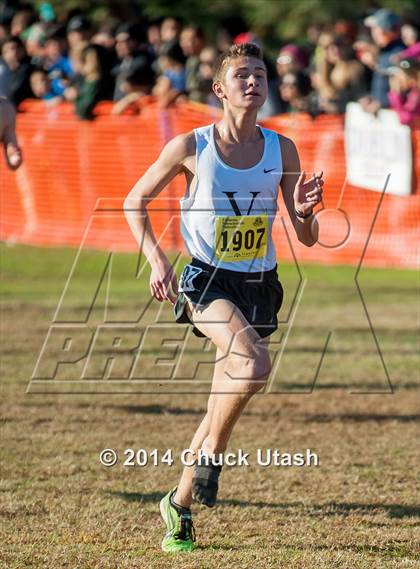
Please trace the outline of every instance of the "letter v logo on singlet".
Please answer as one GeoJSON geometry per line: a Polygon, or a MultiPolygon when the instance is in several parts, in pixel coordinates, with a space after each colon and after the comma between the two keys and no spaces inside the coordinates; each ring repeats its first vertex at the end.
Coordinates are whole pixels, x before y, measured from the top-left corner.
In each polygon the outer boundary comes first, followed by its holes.
{"type": "Polygon", "coordinates": [[[178,292],[185,292],[192,291],[196,290],[193,281],[196,276],[202,272],[203,272],[203,268],[195,267],[190,265],[186,265],[183,271],[178,284],[178,292]]]}
{"type": "MultiPolygon", "coordinates": [[[[223,192],[228,198],[233,210],[235,214],[236,215],[241,216],[243,215],[240,210],[234,196],[237,192],[223,192]]],[[[250,215],[255,199],[260,192],[251,191],[252,198],[247,212],[246,215],[250,215]]]]}

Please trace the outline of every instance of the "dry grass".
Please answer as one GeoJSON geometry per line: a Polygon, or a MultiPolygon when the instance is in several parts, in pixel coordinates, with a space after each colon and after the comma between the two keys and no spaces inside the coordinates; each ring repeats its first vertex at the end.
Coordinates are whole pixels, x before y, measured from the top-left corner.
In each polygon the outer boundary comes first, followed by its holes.
{"type": "MultiPolygon", "coordinates": [[[[181,467],[178,459],[172,467],[166,465],[129,468],[120,463],[111,469],[101,466],[98,456],[101,449],[112,447],[122,455],[125,448],[172,449],[175,457],[186,447],[205,410],[206,394],[168,394],[82,395],[25,393],[74,252],[21,248],[2,250],[5,288],[2,317],[3,344],[2,373],[3,394],[2,413],[1,549],[0,566],[9,569],[28,567],[69,568],[211,568],[220,566],[300,569],[319,568],[404,568],[419,566],[415,538],[419,523],[419,509],[416,505],[416,438],[419,419],[415,385],[418,380],[416,292],[416,275],[397,271],[364,271],[362,278],[367,300],[395,390],[394,394],[367,394],[371,380],[378,371],[368,332],[352,287],[351,269],[326,269],[330,284],[326,295],[322,268],[306,267],[311,288],[301,319],[297,321],[285,366],[282,387],[288,393],[257,395],[250,403],[235,430],[229,449],[242,448],[254,458],[257,448],[278,448],[285,452],[312,448],[322,460],[318,468],[257,467],[254,460],[249,468],[226,467],[222,473],[219,505],[213,510],[195,506],[194,513],[199,549],[190,555],[172,556],[159,551],[164,526],[158,513],[158,501],[177,480],[181,467]],[[314,355],[327,329],[341,329],[312,394],[294,393],[306,384],[302,372],[313,365],[314,355]],[[365,393],[350,393],[355,387],[365,393]]],[[[68,309],[75,314],[84,304],[82,279],[68,309]]],[[[121,310],[126,312],[134,297],[134,288],[121,286],[121,310]]],[[[200,345],[190,347],[187,362],[196,360],[200,345]]],[[[283,280],[293,283],[294,273],[288,267],[283,280]]]]}

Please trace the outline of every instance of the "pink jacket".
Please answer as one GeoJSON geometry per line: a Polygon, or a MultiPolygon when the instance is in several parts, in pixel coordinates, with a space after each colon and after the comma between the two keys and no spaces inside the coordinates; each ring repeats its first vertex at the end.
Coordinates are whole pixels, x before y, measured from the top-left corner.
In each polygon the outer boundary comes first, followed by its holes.
{"type": "Polygon", "coordinates": [[[388,97],[390,104],[390,108],[396,112],[399,116],[400,122],[403,124],[410,124],[414,122],[414,120],[420,118],[420,89],[416,87],[417,88],[412,89],[406,93],[399,93],[395,91],[391,91],[388,93],[388,97]]]}
{"type": "Polygon", "coordinates": [[[398,58],[399,60],[411,58],[414,59],[419,59],[420,57],[420,42],[417,42],[404,50],[398,53],[398,58]]]}

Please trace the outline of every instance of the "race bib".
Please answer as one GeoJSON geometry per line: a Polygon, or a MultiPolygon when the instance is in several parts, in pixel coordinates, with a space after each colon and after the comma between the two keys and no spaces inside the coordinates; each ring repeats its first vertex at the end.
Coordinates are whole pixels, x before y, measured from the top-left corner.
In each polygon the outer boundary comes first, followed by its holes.
{"type": "Polygon", "coordinates": [[[267,251],[268,221],[268,215],[251,215],[249,216],[217,216],[215,226],[216,256],[220,261],[229,262],[247,260],[265,256],[267,251]]]}

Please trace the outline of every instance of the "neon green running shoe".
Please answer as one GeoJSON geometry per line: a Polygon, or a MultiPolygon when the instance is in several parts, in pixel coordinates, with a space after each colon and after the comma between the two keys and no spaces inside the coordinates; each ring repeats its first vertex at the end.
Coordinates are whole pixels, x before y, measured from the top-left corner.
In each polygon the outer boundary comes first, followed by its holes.
{"type": "Polygon", "coordinates": [[[165,552],[191,551],[195,549],[195,533],[191,513],[189,510],[185,509],[185,511],[179,512],[171,503],[170,498],[175,492],[178,487],[174,487],[160,502],[160,511],[163,519],[167,527],[167,532],[164,537],[162,543],[162,550],[165,552]]]}

